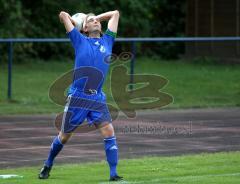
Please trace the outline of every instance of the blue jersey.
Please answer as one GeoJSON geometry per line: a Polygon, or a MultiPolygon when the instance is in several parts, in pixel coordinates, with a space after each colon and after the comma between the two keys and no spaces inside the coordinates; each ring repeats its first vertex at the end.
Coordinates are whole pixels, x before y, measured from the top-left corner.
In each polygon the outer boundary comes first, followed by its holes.
{"type": "Polygon", "coordinates": [[[71,41],[73,47],[75,51],[75,64],[74,69],[73,82],[69,90],[70,94],[77,90],[78,91],[83,91],[85,88],[98,90],[96,92],[101,92],[103,84],[107,74],[109,67],[109,62],[106,62],[106,60],[112,53],[112,49],[114,42],[115,38],[115,34],[108,29],[102,37],[98,38],[93,38],[87,37],[82,34],[75,28],[68,33],[67,33],[71,41]]]}

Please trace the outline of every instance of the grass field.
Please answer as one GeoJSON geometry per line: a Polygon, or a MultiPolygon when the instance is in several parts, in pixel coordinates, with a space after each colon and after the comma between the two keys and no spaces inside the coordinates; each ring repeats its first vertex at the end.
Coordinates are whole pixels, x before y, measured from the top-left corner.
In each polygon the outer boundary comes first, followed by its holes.
{"type": "MultiPolygon", "coordinates": [[[[135,73],[141,74],[145,73],[162,75],[169,80],[169,83],[162,91],[169,93],[174,97],[174,103],[170,104],[167,108],[185,108],[208,107],[219,107],[240,106],[240,65],[223,65],[196,63],[192,63],[181,61],[160,61],[156,59],[137,58],[136,64],[135,73]]],[[[34,61],[26,61],[25,63],[13,65],[13,102],[6,101],[7,87],[7,64],[3,65],[0,72],[0,114],[13,114],[36,113],[53,113],[62,111],[63,107],[55,104],[49,100],[48,95],[49,88],[56,79],[65,72],[71,70],[73,64],[71,61],[65,62],[49,61],[51,62],[42,62],[38,60],[34,61]]],[[[112,100],[109,88],[109,78],[108,78],[104,87],[109,102],[114,104],[114,101],[112,100]]],[[[119,82],[121,82],[121,77],[119,77],[119,82]]],[[[120,101],[125,99],[118,98],[120,101]]]]}
{"type": "MultiPolygon", "coordinates": [[[[188,184],[196,183],[219,184],[236,184],[240,182],[240,152],[228,152],[226,153],[202,154],[195,155],[168,157],[152,157],[139,159],[121,160],[119,166],[119,173],[124,176],[125,180],[124,182],[115,182],[118,183],[136,184],[140,183],[153,184],[166,183],[190,183],[188,184]]],[[[52,171],[51,176],[48,180],[40,181],[36,178],[39,171],[39,167],[24,168],[0,170],[0,175],[5,174],[16,174],[24,177],[22,178],[0,179],[0,183],[9,184],[24,184],[28,183],[35,184],[40,183],[57,184],[93,184],[97,183],[99,184],[108,183],[108,168],[106,163],[103,161],[99,163],[95,163],[67,165],[55,166],[52,171]]]]}

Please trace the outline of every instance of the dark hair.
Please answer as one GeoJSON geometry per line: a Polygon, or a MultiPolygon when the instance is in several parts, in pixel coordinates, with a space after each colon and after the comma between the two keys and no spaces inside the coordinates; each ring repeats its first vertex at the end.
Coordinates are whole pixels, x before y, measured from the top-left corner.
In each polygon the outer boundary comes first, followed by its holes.
{"type": "MultiPolygon", "coordinates": [[[[87,22],[88,17],[91,16],[95,16],[95,14],[93,13],[88,13],[84,21],[85,22],[87,22]]],[[[86,36],[88,37],[89,36],[88,33],[83,31],[84,28],[84,26],[80,32],[86,36]]],[[[104,35],[103,34],[102,29],[100,32],[100,36],[104,35]]],[[[86,25],[86,24],[85,23],[85,25],[86,25]]]]}

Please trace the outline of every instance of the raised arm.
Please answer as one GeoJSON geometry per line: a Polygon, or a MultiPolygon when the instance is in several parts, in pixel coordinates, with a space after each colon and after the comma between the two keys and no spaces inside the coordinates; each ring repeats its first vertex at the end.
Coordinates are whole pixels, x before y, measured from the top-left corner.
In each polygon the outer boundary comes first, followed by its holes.
{"type": "Polygon", "coordinates": [[[71,17],[67,12],[61,11],[59,15],[60,22],[64,24],[66,31],[69,32],[73,29],[75,24],[73,19],[71,17]]]}
{"type": "Polygon", "coordinates": [[[114,10],[116,11],[111,11],[104,13],[101,14],[96,16],[96,17],[100,22],[103,21],[108,21],[108,29],[113,32],[117,32],[118,24],[120,15],[118,10],[114,10]]]}

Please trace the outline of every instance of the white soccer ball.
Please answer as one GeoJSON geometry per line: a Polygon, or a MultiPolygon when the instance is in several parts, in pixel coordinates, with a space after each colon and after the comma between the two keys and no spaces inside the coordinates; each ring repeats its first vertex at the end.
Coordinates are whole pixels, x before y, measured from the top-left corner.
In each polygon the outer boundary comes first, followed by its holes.
{"type": "Polygon", "coordinates": [[[79,31],[83,29],[83,24],[87,15],[83,13],[77,13],[73,15],[72,18],[75,22],[76,23],[75,27],[77,27],[75,28],[79,30],[79,31]]]}

